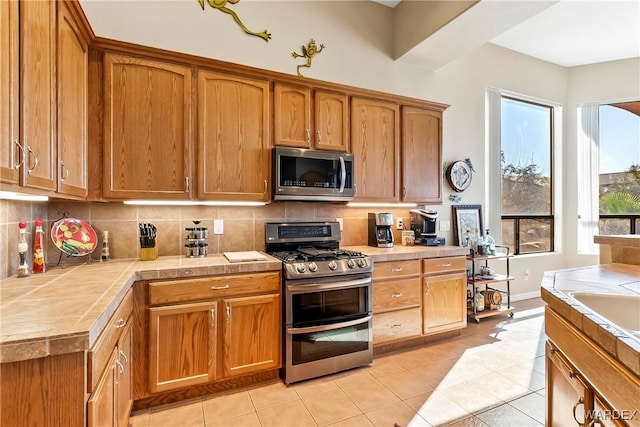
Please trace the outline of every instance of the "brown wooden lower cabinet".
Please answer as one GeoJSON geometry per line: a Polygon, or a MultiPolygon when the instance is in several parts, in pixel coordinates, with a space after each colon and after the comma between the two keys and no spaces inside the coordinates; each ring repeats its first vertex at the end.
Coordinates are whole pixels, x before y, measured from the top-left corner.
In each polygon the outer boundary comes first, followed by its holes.
{"type": "Polygon", "coordinates": [[[148,381],[150,393],[159,393],[222,380],[232,377],[280,368],[281,358],[280,272],[267,272],[173,281],[150,282],[149,291],[151,304],[162,300],[162,305],[149,307],[148,381]],[[249,295],[252,282],[257,295],[249,295]],[[201,302],[205,295],[209,300],[201,302]]]}
{"type": "Polygon", "coordinates": [[[379,262],[374,265],[373,282],[373,336],[374,346],[402,343],[418,337],[453,331],[466,327],[466,278],[464,257],[445,257],[420,260],[414,260],[379,262]]]}
{"type": "Polygon", "coordinates": [[[108,367],[101,378],[94,392],[89,399],[87,407],[88,422],[88,426],[116,426],[116,404],[115,400],[116,392],[116,367],[117,349],[114,348],[108,363],[108,367]]]}
{"type": "Polygon", "coordinates": [[[546,350],[546,375],[547,387],[545,392],[547,400],[546,425],[551,426],[561,426],[584,425],[585,419],[585,414],[593,409],[593,396],[592,391],[581,376],[557,349],[547,343],[546,350]]]}

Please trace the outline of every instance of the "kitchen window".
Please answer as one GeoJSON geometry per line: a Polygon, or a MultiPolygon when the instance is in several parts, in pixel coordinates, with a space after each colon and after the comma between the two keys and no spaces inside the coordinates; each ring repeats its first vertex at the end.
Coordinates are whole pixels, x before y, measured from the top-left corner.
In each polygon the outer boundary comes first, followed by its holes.
{"type": "Polygon", "coordinates": [[[577,112],[578,168],[580,184],[577,189],[578,195],[578,252],[586,254],[598,254],[598,247],[593,241],[593,236],[599,234],[640,234],[640,170],[640,100],[636,99],[621,100],[580,105],[577,112]]]}
{"type": "Polygon", "coordinates": [[[640,234],[640,101],[601,105],[598,107],[599,149],[598,191],[599,201],[599,233],[609,235],[640,234]]]}
{"type": "Polygon", "coordinates": [[[489,173],[486,222],[497,240],[510,247],[511,253],[518,255],[553,252],[555,247],[555,232],[553,176],[555,142],[559,140],[562,108],[559,104],[494,89],[487,89],[487,139],[489,156],[487,166],[489,173]]]}

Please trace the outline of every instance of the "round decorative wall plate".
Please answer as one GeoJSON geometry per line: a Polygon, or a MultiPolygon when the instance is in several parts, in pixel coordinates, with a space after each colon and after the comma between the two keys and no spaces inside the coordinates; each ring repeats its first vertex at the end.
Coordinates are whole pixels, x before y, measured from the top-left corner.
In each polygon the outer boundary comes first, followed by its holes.
{"type": "Polygon", "coordinates": [[[446,178],[451,188],[457,192],[461,192],[465,190],[470,186],[472,179],[472,172],[470,166],[464,160],[459,160],[454,162],[449,165],[446,171],[446,178]]]}
{"type": "Polygon", "coordinates": [[[82,220],[71,218],[64,218],[52,224],[51,233],[51,239],[58,249],[67,254],[73,256],[84,256],[93,252],[97,245],[98,239],[95,231],[90,224],[82,220]]]}

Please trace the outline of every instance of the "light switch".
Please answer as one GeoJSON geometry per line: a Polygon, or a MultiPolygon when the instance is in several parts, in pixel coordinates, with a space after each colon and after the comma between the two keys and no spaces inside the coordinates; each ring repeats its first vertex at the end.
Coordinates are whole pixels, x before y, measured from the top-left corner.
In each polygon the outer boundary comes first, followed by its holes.
{"type": "Polygon", "coordinates": [[[449,231],[450,229],[450,221],[440,221],[440,231],[449,231]]]}

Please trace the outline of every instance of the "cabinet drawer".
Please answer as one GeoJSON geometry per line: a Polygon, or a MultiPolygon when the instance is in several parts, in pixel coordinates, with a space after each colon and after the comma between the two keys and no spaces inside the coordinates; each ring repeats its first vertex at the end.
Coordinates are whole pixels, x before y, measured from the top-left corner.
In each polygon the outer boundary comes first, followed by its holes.
{"type": "Polygon", "coordinates": [[[376,281],[373,286],[373,312],[377,313],[405,308],[418,307],[420,304],[420,277],[392,280],[376,281]]]}
{"type": "Polygon", "coordinates": [[[420,308],[411,308],[386,313],[374,314],[373,319],[373,341],[374,345],[422,335],[421,334],[422,326],[420,308]]]}
{"type": "Polygon", "coordinates": [[[197,279],[190,279],[150,282],[149,287],[149,301],[150,305],[187,302],[187,301],[208,300],[224,297],[250,295],[272,292],[279,292],[281,286],[279,270],[274,272],[266,272],[224,276],[216,276],[197,279]]]}
{"type": "Polygon", "coordinates": [[[435,274],[453,271],[466,271],[466,262],[465,257],[446,257],[444,258],[437,258],[423,259],[422,263],[423,267],[424,274],[435,274]]]}
{"type": "Polygon", "coordinates": [[[131,322],[131,316],[133,305],[133,293],[131,288],[121,303],[88,353],[87,364],[88,362],[87,376],[87,389],[90,394],[94,390],[101,375],[108,363],[110,357],[122,332],[127,324],[131,322]]]}
{"type": "Polygon", "coordinates": [[[373,279],[386,278],[406,277],[407,276],[418,275],[421,273],[420,268],[420,260],[410,260],[408,261],[394,261],[374,263],[373,279]]]}

